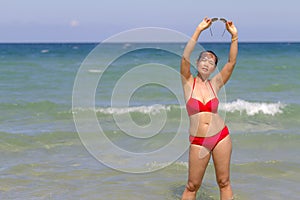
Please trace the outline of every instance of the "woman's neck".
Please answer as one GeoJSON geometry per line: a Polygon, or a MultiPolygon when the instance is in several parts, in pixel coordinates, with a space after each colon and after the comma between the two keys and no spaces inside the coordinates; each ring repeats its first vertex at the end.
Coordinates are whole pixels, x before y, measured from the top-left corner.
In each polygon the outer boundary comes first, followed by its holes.
{"type": "Polygon", "coordinates": [[[199,79],[203,82],[207,82],[209,77],[210,76],[204,76],[199,73],[197,75],[198,79],[199,79]]]}

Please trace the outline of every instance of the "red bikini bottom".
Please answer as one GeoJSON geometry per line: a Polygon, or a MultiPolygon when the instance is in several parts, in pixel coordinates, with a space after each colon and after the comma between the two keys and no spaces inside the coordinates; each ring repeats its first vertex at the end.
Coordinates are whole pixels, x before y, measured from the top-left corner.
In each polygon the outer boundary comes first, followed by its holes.
{"type": "Polygon", "coordinates": [[[203,146],[210,150],[211,152],[214,149],[217,144],[227,136],[229,135],[229,131],[227,127],[228,126],[224,126],[224,127],[218,134],[208,137],[198,137],[190,136],[189,139],[191,144],[193,144],[203,146]]]}

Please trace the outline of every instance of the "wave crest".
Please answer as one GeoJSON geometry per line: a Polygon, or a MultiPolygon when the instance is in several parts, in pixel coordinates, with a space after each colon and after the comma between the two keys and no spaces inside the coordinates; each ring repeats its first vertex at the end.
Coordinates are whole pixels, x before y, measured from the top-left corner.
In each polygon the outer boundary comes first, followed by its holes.
{"type": "MultiPolygon", "coordinates": [[[[275,103],[259,102],[250,102],[240,99],[231,102],[225,103],[220,103],[219,110],[232,113],[236,112],[240,112],[240,114],[244,113],[249,116],[260,114],[269,115],[275,116],[274,115],[283,113],[283,109],[287,106],[280,102],[275,103]]],[[[116,114],[120,115],[123,114],[137,112],[135,113],[150,114],[154,114],[152,115],[158,114],[162,112],[169,112],[174,110],[176,112],[180,112],[185,109],[185,105],[179,106],[181,105],[174,105],[153,104],[155,105],[124,107],[99,107],[94,110],[98,113],[107,114],[116,114]]]]}
{"type": "Polygon", "coordinates": [[[281,103],[281,102],[274,103],[270,103],[260,102],[262,103],[256,102],[249,102],[244,100],[238,99],[237,100],[229,103],[222,104],[220,105],[220,109],[225,111],[228,112],[234,112],[239,111],[240,113],[245,112],[246,112],[247,115],[253,116],[253,115],[261,113],[274,116],[274,115],[279,113],[283,113],[282,109],[287,105],[281,103]]]}
{"type": "Polygon", "coordinates": [[[106,114],[123,114],[133,112],[137,112],[147,114],[157,114],[161,112],[162,111],[169,111],[171,110],[171,106],[164,105],[158,104],[154,104],[156,105],[145,106],[127,107],[120,107],[122,108],[117,107],[99,108],[96,109],[96,112],[98,112],[106,114]]]}

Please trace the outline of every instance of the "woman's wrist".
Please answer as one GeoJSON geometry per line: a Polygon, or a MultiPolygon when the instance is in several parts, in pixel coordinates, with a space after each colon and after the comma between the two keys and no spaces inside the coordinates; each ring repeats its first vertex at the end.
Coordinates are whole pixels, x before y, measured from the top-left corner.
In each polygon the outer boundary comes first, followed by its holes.
{"type": "Polygon", "coordinates": [[[196,30],[197,32],[201,33],[204,29],[200,27],[197,27],[196,30]]]}
{"type": "Polygon", "coordinates": [[[231,41],[234,42],[234,41],[238,40],[238,35],[236,34],[234,35],[232,35],[231,41]]]}

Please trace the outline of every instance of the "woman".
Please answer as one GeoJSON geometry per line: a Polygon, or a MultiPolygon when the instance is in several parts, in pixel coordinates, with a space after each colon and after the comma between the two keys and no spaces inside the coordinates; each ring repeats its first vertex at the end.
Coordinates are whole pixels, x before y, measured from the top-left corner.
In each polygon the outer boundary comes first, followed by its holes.
{"type": "Polygon", "coordinates": [[[238,35],[237,30],[232,21],[227,21],[223,19],[227,30],[232,36],[228,61],[224,66],[221,71],[209,80],[209,77],[217,67],[218,58],[213,51],[205,51],[201,53],[197,61],[197,67],[198,73],[196,77],[193,77],[190,70],[190,56],[195,46],[202,31],[210,27],[210,26],[215,19],[204,18],[202,22],[197,27],[192,37],[186,46],[183,55],[181,63],[181,74],[186,106],[190,121],[189,133],[190,133],[189,165],[188,174],[188,181],[182,196],[182,200],[192,199],[196,199],[196,194],[201,185],[203,177],[211,156],[212,156],[214,164],[217,182],[220,190],[220,200],[226,200],[233,199],[233,194],[230,182],[230,162],[232,147],[231,141],[227,127],[222,119],[217,112],[219,102],[217,96],[218,91],[229,79],[232,73],[236,63],[236,59],[238,51],[238,35]]]}

